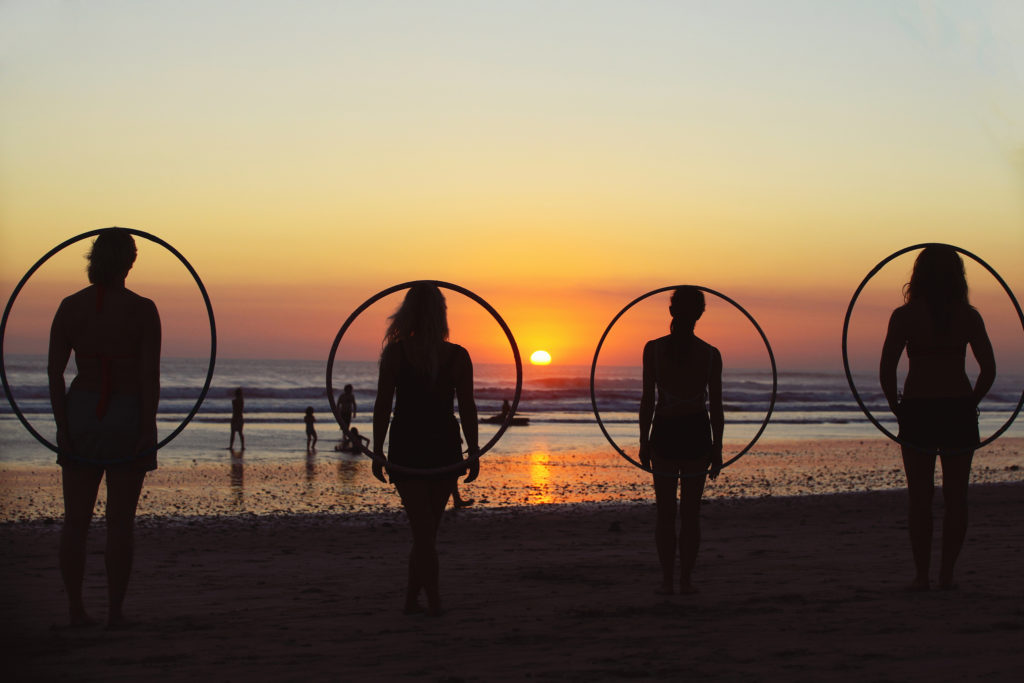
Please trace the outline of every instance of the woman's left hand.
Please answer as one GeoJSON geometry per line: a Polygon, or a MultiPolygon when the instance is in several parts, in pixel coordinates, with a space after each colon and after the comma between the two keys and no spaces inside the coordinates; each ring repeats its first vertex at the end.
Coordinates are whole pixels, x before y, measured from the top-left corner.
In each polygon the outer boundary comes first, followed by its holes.
{"type": "Polygon", "coordinates": [[[374,477],[383,483],[388,483],[388,482],[384,474],[384,466],[382,460],[382,456],[380,454],[376,454],[372,463],[372,472],[374,477]]]}
{"type": "Polygon", "coordinates": [[[717,479],[723,467],[722,449],[720,445],[716,445],[708,473],[709,478],[713,481],[717,479]]]}
{"type": "Polygon", "coordinates": [[[469,457],[467,461],[467,475],[463,483],[471,483],[479,476],[479,454],[478,450],[474,449],[469,452],[469,457]]]}

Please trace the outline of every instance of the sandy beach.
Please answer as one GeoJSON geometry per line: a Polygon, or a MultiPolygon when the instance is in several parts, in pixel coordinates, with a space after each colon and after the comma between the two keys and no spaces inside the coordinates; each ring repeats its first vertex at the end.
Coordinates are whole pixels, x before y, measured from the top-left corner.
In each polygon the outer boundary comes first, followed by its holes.
{"type": "MultiPolygon", "coordinates": [[[[1009,680],[1024,664],[1019,635],[1024,628],[1021,575],[1024,564],[1024,482],[973,484],[970,530],[958,568],[959,590],[904,593],[911,571],[902,490],[751,497],[711,497],[704,507],[704,540],[695,577],[698,595],[661,597],[652,592],[659,575],[653,541],[653,504],[643,501],[481,507],[447,512],[439,540],[446,613],[438,619],[400,614],[409,536],[401,511],[392,505],[372,513],[299,512],[194,516],[143,513],[138,524],[136,568],[126,607],[134,627],[124,631],[66,628],[65,598],[55,561],[59,524],[47,517],[1,524],[4,636],[13,680],[412,680],[432,681],[677,679],[774,680],[958,680],[964,676],[1009,680]]],[[[90,542],[86,591],[89,610],[102,617],[105,595],[102,552],[104,525],[97,519],[90,542]]],[[[936,534],[941,527],[941,495],[936,495],[936,534]]]]}

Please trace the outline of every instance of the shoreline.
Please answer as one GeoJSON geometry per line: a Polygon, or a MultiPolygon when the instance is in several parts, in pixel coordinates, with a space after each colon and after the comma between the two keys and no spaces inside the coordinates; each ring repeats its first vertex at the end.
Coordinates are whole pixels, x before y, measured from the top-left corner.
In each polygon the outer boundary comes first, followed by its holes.
{"type": "MultiPolygon", "coordinates": [[[[409,532],[404,519],[361,514],[348,519],[303,514],[210,520],[153,518],[138,526],[136,569],[125,608],[135,627],[127,631],[65,628],[64,598],[55,561],[59,525],[0,524],[0,577],[4,582],[2,632],[12,654],[9,670],[20,679],[52,680],[72,675],[78,680],[175,680],[212,677],[222,680],[354,680],[573,681],[635,678],[757,680],[959,680],[963,677],[1010,680],[1024,663],[1018,640],[1024,616],[1017,600],[1024,555],[1024,483],[977,484],[971,487],[971,522],[957,574],[960,590],[908,593],[901,589],[912,573],[903,491],[713,500],[702,509],[704,539],[695,572],[696,596],[655,596],[658,573],[653,537],[654,511],[647,502],[447,512],[438,537],[445,613],[440,619],[400,615],[409,532]]],[[[91,535],[85,588],[88,608],[100,615],[105,595],[101,527],[91,535]]],[[[936,495],[936,540],[941,532],[941,494],[936,495]]]]}
{"type": "MultiPolygon", "coordinates": [[[[189,466],[164,466],[147,476],[138,510],[139,520],[166,517],[202,519],[314,513],[341,516],[365,512],[393,514],[402,511],[393,487],[373,479],[368,458],[326,452],[309,455],[297,453],[287,461],[225,455],[221,463],[194,463],[189,466]]],[[[704,497],[709,500],[820,495],[833,493],[901,489],[906,485],[898,448],[884,439],[805,442],[767,440],[724,471],[717,481],[707,483],[704,497]]],[[[587,504],[645,502],[654,500],[650,476],[607,450],[598,452],[534,453],[518,456],[485,456],[477,483],[459,485],[463,496],[477,500],[473,509],[527,508],[555,504],[587,504]]],[[[59,521],[63,511],[59,467],[0,463],[0,523],[37,520],[59,521]]],[[[1002,438],[975,456],[971,483],[1024,482],[1024,438],[1002,438]]],[[[96,511],[102,517],[106,489],[101,485],[96,511]]],[[[936,467],[936,482],[941,482],[941,467],[936,467]]]]}

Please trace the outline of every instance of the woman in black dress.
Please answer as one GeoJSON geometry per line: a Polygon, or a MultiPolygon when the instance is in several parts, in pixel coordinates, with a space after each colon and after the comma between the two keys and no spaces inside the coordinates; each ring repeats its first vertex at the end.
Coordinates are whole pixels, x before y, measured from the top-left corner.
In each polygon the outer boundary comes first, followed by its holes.
{"type": "Polygon", "coordinates": [[[426,470],[455,465],[463,460],[459,421],[468,446],[468,483],[478,475],[479,460],[477,412],[473,395],[473,371],[471,358],[465,348],[449,342],[445,300],[438,287],[427,282],[411,286],[401,306],[390,319],[381,357],[373,421],[374,476],[384,482],[384,439],[390,429],[387,460],[401,468],[389,468],[388,473],[400,496],[413,534],[404,611],[411,614],[423,611],[417,601],[421,590],[426,593],[428,614],[439,615],[441,610],[438,582],[437,534],[442,515],[460,472],[457,467],[444,473],[416,473],[417,469],[426,470]],[[460,421],[455,420],[453,401],[457,397],[460,421]]]}
{"type": "Polygon", "coordinates": [[[680,593],[694,593],[691,577],[700,542],[700,505],[706,478],[716,479],[722,466],[722,437],[724,429],[724,414],[722,400],[722,359],[719,350],[694,335],[694,326],[705,310],[704,293],[693,287],[680,287],[673,291],[670,306],[672,321],[669,335],[649,341],[643,350],[643,390],[639,414],[641,463],[653,469],[657,511],[656,544],[662,572],[662,582],[656,592],[672,595],[676,552],[680,555],[680,593]],[[680,521],[677,537],[676,525],[677,513],[680,521]]]}
{"type": "Polygon", "coordinates": [[[909,496],[908,525],[916,572],[910,590],[928,590],[932,532],[932,504],[936,455],[941,459],[945,510],[939,583],[942,588],[953,588],[953,569],[963,543],[967,525],[967,494],[974,447],[979,443],[977,406],[994,383],[996,370],[994,356],[981,314],[970,305],[963,263],[958,253],[948,246],[930,246],[922,250],[915,262],[910,282],[904,288],[905,304],[892,312],[880,362],[880,385],[892,411],[897,416],[909,496]],[[966,348],[969,344],[980,369],[973,388],[965,370],[966,348]],[[898,390],[897,366],[904,349],[908,357],[908,371],[901,395],[898,390]]]}

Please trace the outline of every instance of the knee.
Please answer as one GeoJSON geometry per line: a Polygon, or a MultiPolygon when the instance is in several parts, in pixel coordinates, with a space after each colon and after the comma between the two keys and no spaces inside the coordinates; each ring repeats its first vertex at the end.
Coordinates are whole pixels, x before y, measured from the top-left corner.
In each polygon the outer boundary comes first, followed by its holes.
{"type": "Polygon", "coordinates": [[[676,517],[676,510],[675,506],[669,507],[659,507],[657,510],[656,521],[659,526],[665,526],[663,525],[673,526],[675,525],[676,517]]]}
{"type": "Polygon", "coordinates": [[[908,488],[909,496],[909,503],[912,510],[920,508],[927,509],[931,506],[934,495],[934,484],[930,483],[922,483],[908,488]]]}

